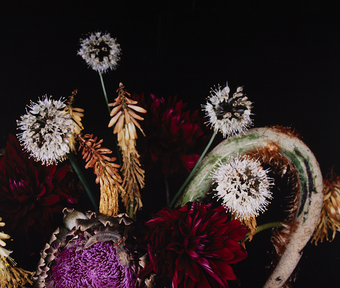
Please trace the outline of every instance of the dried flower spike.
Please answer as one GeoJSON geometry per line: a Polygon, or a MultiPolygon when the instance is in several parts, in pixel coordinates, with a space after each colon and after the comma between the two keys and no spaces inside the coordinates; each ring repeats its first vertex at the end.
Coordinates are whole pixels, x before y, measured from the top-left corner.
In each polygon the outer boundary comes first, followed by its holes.
{"type": "Polygon", "coordinates": [[[17,121],[18,129],[22,130],[23,132],[17,134],[18,137],[25,150],[37,161],[41,161],[43,165],[57,164],[58,161],[64,161],[67,157],[66,155],[69,151],[69,139],[72,135],[72,131],[74,126],[70,115],[63,113],[63,109],[65,108],[65,104],[63,100],[53,100],[45,95],[38,103],[32,102],[27,108],[27,113],[20,117],[22,119],[17,121]]]}
{"type": "MultiPolygon", "coordinates": [[[[0,287],[11,287],[15,288],[20,287],[25,287],[26,283],[27,284],[33,285],[31,278],[32,273],[23,269],[16,267],[16,263],[9,255],[13,252],[2,247],[6,246],[5,240],[9,239],[10,235],[0,232],[0,287]]],[[[0,228],[1,227],[5,226],[5,222],[0,222],[0,228]]],[[[0,216],[0,221],[3,219],[0,216]]]]}
{"type": "Polygon", "coordinates": [[[243,87],[238,87],[236,91],[231,98],[229,95],[230,89],[227,84],[227,86],[221,90],[220,84],[216,89],[211,90],[211,93],[207,100],[207,104],[202,106],[205,112],[208,119],[207,123],[215,130],[219,130],[223,135],[225,137],[230,135],[244,133],[252,125],[252,121],[250,117],[251,113],[252,103],[248,99],[243,93],[243,87]]]}
{"type": "Polygon", "coordinates": [[[216,197],[222,200],[224,205],[238,218],[242,220],[258,216],[259,212],[264,212],[269,202],[268,200],[272,198],[271,193],[269,189],[272,184],[272,179],[267,176],[267,170],[262,169],[260,162],[245,155],[244,156],[232,158],[226,164],[222,164],[213,172],[213,179],[217,184],[216,191],[216,197]]]}
{"type": "Polygon", "coordinates": [[[114,216],[118,214],[118,194],[120,193],[124,195],[124,190],[120,184],[122,180],[118,172],[120,165],[115,163],[116,159],[115,157],[109,157],[105,154],[112,154],[111,150],[100,146],[103,140],[97,141],[97,137],[93,138],[93,135],[87,134],[82,137],[82,135],[78,133],[77,138],[80,145],[78,149],[82,151],[83,159],[85,160],[86,164],[85,168],[93,168],[94,173],[97,177],[95,181],[100,185],[100,199],[99,212],[109,216],[114,216]]]}
{"type": "Polygon", "coordinates": [[[136,140],[137,138],[136,125],[145,137],[143,130],[137,120],[143,120],[145,119],[135,112],[144,113],[148,112],[144,108],[137,106],[138,102],[130,99],[130,94],[125,89],[124,85],[121,82],[117,91],[118,95],[116,98],[114,103],[110,103],[109,106],[114,107],[109,115],[113,118],[109,121],[108,127],[115,125],[113,133],[117,135],[118,144],[122,153],[123,163],[121,170],[124,178],[123,187],[126,193],[122,195],[123,202],[128,213],[131,202],[134,203],[134,212],[142,207],[141,197],[139,189],[144,187],[144,171],[140,166],[139,158],[140,156],[136,149],[136,140]]]}
{"type": "Polygon", "coordinates": [[[81,56],[92,69],[100,73],[105,73],[108,69],[113,70],[117,67],[117,63],[120,59],[121,50],[119,45],[116,41],[116,39],[112,38],[109,33],[95,32],[97,33],[90,33],[88,37],[80,40],[81,47],[77,54],[81,56]]]}
{"type": "Polygon", "coordinates": [[[84,109],[80,108],[76,108],[72,107],[73,102],[78,91],[76,88],[69,97],[66,107],[64,108],[64,112],[72,117],[73,122],[74,126],[72,131],[72,135],[69,139],[69,146],[72,152],[76,152],[76,150],[75,146],[76,142],[75,138],[84,128],[81,122],[81,118],[84,117],[84,109]]]}
{"type": "Polygon", "coordinates": [[[109,128],[115,125],[113,132],[114,134],[118,134],[118,142],[120,142],[123,136],[121,132],[124,130],[125,135],[124,136],[125,140],[129,142],[129,139],[136,139],[138,138],[135,126],[141,131],[145,137],[143,130],[137,120],[143,120],[145,119],[135,112],[144,113],[148,112],[144,108],[137,106],[138,102],[133,100],[128,97],[132,96],[125,90],[123,83],[119,83],[119,88],[117,89],[118,95],[116,98],[114,103],[109,103],[109,106],[114,108],[111,111],[110,116],[112,117],[108,125],[109,128]]]}
{"type": "Polygon", "coordinates": [[[313,236],[311,242],[315,242],[316,246],[319,240],[322,243],[325,237],[327,241],[333,241],[335,237],[337,231],[340,230],[340,176],[335,175],[334,172],[329,173],[324,181],[324,202],[320,217],[313,236]],[[329,233],[332,232],[332,236],[333,237],[329,238],[329,233]]]}

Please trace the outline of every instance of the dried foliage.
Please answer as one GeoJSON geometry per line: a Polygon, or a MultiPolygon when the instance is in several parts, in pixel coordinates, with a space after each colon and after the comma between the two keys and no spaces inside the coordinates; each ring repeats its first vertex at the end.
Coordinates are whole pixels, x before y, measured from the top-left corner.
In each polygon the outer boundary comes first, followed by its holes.
{"type": "MultiPolygon", "coordinates": [[[[5,249],[6,243],[4,240],[10,239],[10,235],[6,234],[7,233],[0,232],[0,287],[16,288],[19,287],[27,287],[25,286],[34,284],[31,278],[32,273],[21,268],[15,266],[18,264],[9,256],[12,252],[12,251],[5,249]]],[[[1,227],[5,226],[5,222],[0,222],[0,228],[1,227]]],[[[3,219],[0,216],[0,221],[3,219]]]]}
{"type": "Polygon", "coordinates": [[[337,230],[340,230],[340,176],[337,176],[332,170],[326,177],[324,181],[324,202],[320,217],[313,236],[311,242],[315,242],[316,246],[319,240],[322,243],[325,238],[328,241],[333,241],[335,237],[337,230]],[[329,238],[329,232],[332,232],[332,236],[333,237],[329,238]]]}
{"type": "Polygon", "coordinates": [[[80,108],[76,108],[72,107],[73,102],[78,91],[76,88],[68,98],[68,101],[66,106],[63,111],[67,114],[71,115],[72,119],[74,123],[74,127],[72,131],[72,135],[69,139],[69,146],[72,152],[76,152],[75,143],[76,145],[76,135],[78,135],[84,128],[81,122],[81,118],[84,117],[84,109],[80,108]]]}
{"type": "Polygon", "coordinates": [[[144,172],[139,161],[140,156],[136,149],[136,141],[137,137],[136,126],[145,137],[144,133],[138,121],[139,120],[143,120],[145,119],[135,112],[145,113],[147,112],[144,108],[137,106],[138,102],[128,98],[131,96],[125,89],[124,85],[121,82],[117,91],[118,95],[115,99],[115,103],[110,103],[109,106],[114,107],[109,115],[112,117],[108,125],[109,128],[115,125],[113,133],[117,135],[118,144],[121,150],[123,163],[121,170],[123,175],[124,181],[122,185],[126,193],[122,194],[122,200],[128,213],[130,205],[133,202],[134,209],[134,213],[143,206],[142,204],[140,191],[144,186],[144,179],[145,177],[144,172]]]}
{"type": "Polygon", "coordinates": [[[123,187],[119,184],[123,182],[118,172],[120,165],[115,163],[116,158],[107,156],[113,152],[109,149],[101,146],[103,139],[97,141],[97,137],[93,138],[93,134],[86,134],[83,136],[79,133],[76,138],[80,145],[78,149],[82,151],[82,156],[86,163],[85,168],[93,168],[95,176],[97,176],[95,182],[100,185],[100,200],[99,209],[100,213],[110,216],[114,216],[118,214],[118,194],[121,193],[122,198],[125,194],[123,187]]]}

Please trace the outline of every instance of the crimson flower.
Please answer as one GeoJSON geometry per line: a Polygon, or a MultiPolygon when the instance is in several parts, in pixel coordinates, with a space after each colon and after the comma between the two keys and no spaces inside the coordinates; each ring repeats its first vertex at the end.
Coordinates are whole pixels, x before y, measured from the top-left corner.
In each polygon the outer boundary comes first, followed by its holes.
{"type": "Polygon", "coordinates": [[[6,223],[4,228],[5,232],[11,235],[13,241],[7,246],[20,256],[12,256],[19,262],[21,257],[33,256],[35,254],[39,257],[39,252],[48,241],[51,234],[56,227],[60,224],[58,219],[62,220],[62,209],[66,206],[78,202],[70,183],[72,178],[68,172],[68,167],[66,164],[58,169],[56,165],[44,166],[30,158],[23,152],[19,143],[15,136],[9,135],[6,147],[5,155],[0,159],[0,212],[1,216],[6,223]]]}
{"type": "Polygon", "coordinates": [[[200,148],[204,147],[205,138],[204,133],[201,127],[205,128],[197,110],[192,113],[186,109],[186,104],[176,99],[178,97],[170,98],[166,102],[163,98],[159,98],[151,93],[149,100],[145,101],[144,96],[133,95],[148,112],[145,116],[145,132],[148,144],[148,152],[151,158],[152,163],[161,166],[163,174],[167,176],[189,171],[193,168],[197,161],[201,152],[200,148]]]}
{"type": "Polygon", "coordinates": [[[197,287],[229,287],[227,281],[237,279],[230,265],[246,258],[247,254],[237,242],[242,240],[248,232],[242,224],[237,220],[228,221],[228,216],[225,209],[221,206],[213,209],[211,204],[202,204],[198,202],[196,203],[189,203],[178,210],[174,210],[169,208],[164,208],[152,219],[145,224],[149,228],[145,240],[150,261],[138,275],[142,279],[154,273],[159,277],[163,278],[165,282],[170,279],[173,288],[178,287],[184,287],[188,288],[197,287]]]}

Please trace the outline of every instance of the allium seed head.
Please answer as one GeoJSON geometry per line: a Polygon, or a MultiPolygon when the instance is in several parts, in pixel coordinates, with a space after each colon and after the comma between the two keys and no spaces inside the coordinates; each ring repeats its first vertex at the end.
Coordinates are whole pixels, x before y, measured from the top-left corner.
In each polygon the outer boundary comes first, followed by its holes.
{"type": "Polygon", "coordinates": [[[267,176],[268,170],[264,170],[258,160],[250,158],[249,156],[234,157],[225,164],[221,164],[215,171],[213,175],[213,179],[217,184],[216,193],[216,197],[222,200],[224,205],[233,213],[236,215],[236,218],[245,219],[256,216],[261,212],[264,212],[269,202],[268,200],[272,198],[269,188],[271,187],[273,180],[267,176]]]}
{"type": "Polygon", "coordinates": [[[27,113],[20,117],[22,119],[17,121],[18,129],[22,130],[23,132],[17,134],[18,137],[25,150],[37,161],[41,161],[43,165],[55,164],[66,159],[66,155],[69,151],[69,139],[72,135],[73,123],[71,115],[63,113],[62,111],[65,106],[64,100],[53,100],[45,95],[42,100],[39,98],[38,103],[32,102],[27,108],[27,113]]]}
{"type": "Polygon", "coordinates": [[[116,41],[116,39],[112,38],[109,33],[95,32],[97,33],[90,33],[88,38],[80,39],[80,43],[81,47],[77,54],[81,56],[92,69],[100,73],[105,73],[108,69],[113,70],[117,67],[117,63],[120,59],[121,50],[119,45],[116,41]]]}
{"type": "Polygon", "coordinates": [[[229,89],[228,85],[221,90],[221,86],[218,85],[217,89],[212,89],[211,93],[207,100],[207,104],[202,106],[205,112],[208,119],[207,123],[216,130],[218,130],[222,133],[224,137],[231,135],[243,133],[252,125],[252,121],[250,117],[251,113],[252,103],[243,93],[243,88],[238,86],[236,93],[234,93],[232,97],[229,97],[230,87],[229,89]]]}

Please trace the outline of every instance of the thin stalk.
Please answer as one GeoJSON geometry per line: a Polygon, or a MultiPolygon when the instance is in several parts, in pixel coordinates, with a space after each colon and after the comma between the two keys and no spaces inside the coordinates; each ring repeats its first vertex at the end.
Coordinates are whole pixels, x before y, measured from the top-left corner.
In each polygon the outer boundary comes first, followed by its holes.
{"type": "Polygon", "coordinates": [[[77,174],[84,187],[87,194],[93,205],[96,212],[98,211],[98,204],[94,197],[92,193],[89,185],[86,179],[73,154],[74,153],[68,153],[67,155],[70,162],[74,170],[77,174]]]}
{"type": "Polygon", "coordinates": [[[196,171],[197,168],[203,158],[206,154],[210,147],[213,142],[214,139],[217,134],[217,132],[219,131],[215,130],[210,140],[205,149],[196,163],[194,167],[189,175],[186,180],[180,188],[172,200],[169,207],[173,207],[177,199],[185,188],[193,176],[196,171]]]}
{"type": "MultiPolygon", "coordinates": [[[[268,222],[270,223],[263,224],[257,227],[255,231],[255,235],[256,234],[265,230],[268,229],[282,226],[283,222],[268,222]]],[[[245,240],[245,241],[249,240],[249,237],[247,233],[245,240]]]]}
{"type": "Polygon", "coordinates": [[[111,110],[108,104],[109,104],[108,100],[105,86],[104,81],[102,75],[102,74],[103,73],[99,72],[100,79],[103,91],[104,96],[107,106],[107,107],[110,115],[111,110]]]}

